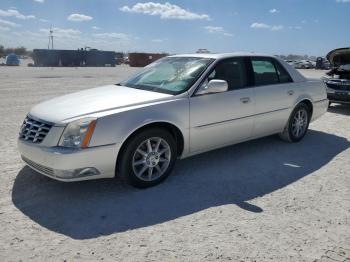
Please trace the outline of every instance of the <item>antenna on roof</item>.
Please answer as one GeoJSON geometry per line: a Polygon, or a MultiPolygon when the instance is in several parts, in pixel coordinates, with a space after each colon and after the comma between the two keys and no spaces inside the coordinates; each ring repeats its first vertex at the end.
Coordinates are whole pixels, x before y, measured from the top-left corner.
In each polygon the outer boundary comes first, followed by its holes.
{"type": "Polygon", "coordinates": [[[52,26],[51,24],[49,32],[49,36],[48,49],[50,49],[50,45],[51,45],[51,49],[55,48],[54,47],[53,41],[53,37],[54,39],[52,26]]]}

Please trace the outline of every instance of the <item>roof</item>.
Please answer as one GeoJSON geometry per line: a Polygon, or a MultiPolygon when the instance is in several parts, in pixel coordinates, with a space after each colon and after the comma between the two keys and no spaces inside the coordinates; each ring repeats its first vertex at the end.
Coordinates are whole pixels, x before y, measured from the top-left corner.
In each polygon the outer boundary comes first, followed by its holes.
{"type": "Polygon", "coordinates": [[[173,55],[169,57],[197,57],[202,58],[221,59],[234,57],[251,56],[255,56],[274,57],[270,55],[256,53],[252,52],[234,52],[232,53],[203,53],[185,54],[173,55]]]}

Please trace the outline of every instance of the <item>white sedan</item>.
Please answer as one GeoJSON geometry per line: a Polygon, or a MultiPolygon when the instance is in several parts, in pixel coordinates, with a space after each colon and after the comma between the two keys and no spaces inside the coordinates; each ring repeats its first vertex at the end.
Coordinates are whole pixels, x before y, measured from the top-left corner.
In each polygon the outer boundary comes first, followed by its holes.
{"type": "Polygon", "coordinates": [[[22,158],[31,168],[42,174],[61,181],[76,181],[92,179],[119,177],[136,187],[146,187],[158,184],[168,176],[173,168],[176,160],[218,148],[269,135],[278,134],[285,140],[292,142],[298,142],[305,136],[310,122],[316,119],[326,112],[328,105],[326,90],[322,80],[308,80],[286,63],[276,57],[246,53],[233,53],[229,54],[198,54],[170,56],[159,60],[146,67],[130,78],[118,84],[104,86],[63,96],[46,101],[32,108],[25,119],[19,134],[18,145],[22,158]]]}

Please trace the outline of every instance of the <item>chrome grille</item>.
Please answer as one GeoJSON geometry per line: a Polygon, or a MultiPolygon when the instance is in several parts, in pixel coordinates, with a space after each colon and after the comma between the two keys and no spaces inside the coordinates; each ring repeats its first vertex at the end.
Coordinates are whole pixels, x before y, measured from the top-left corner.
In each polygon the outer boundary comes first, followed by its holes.
{"type": "Polygon", "coordinates": [[[330,83],[331,82],[326,83],[329,88],[336,90],[346,91],[350,91],[350,81],[333,81],[330,83]]]}
{"type": "Polygon", "coordinates": [[[31,118],[33,117],[27,116],[24,121],[21,128],[19,135],[19,138],[25,140],[25,141],[29,141],[33,143],[41,143],[44,139],[50,130],[52,126],[52,124],[39,120],[31,118]]]}
{"type": "Polygon", "coordinates": [[[24,162],[28,164],[28,165],[34,169],[50,176],[54,176],[54,171],[53,169],[39,164],[34,162],[23,156],[21,156],[24,162]]]}

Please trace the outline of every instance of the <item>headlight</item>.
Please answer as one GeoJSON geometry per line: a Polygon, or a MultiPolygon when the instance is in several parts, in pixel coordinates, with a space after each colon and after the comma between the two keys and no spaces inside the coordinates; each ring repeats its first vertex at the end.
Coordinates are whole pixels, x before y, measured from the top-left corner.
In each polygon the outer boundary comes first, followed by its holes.
{"type": "Polygon", "coordinates": [[[96,118],[83,118],[85,119],[80,119],[72,122],[68,124],[64,130],[59,142],[59,146],[65,147],[76,148],[87,148],[95,128],[96,122],[96,118]]]}

